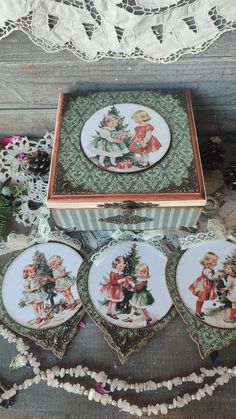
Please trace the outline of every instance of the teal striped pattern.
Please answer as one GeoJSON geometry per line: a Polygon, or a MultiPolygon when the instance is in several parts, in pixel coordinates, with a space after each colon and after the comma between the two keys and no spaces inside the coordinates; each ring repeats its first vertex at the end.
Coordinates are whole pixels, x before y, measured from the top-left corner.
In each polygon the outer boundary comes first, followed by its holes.
{"type": "Polygon", "coordinates": [[[123,230],[149,230],[163,228],[177,228],[181,226],[186,227],[191,227],[195,225],[201,213],[202,209],[201,207],[179,207],[173,208],[145,208],[136,210],[136,215],[143,217],[147,217],[153,220],[134,224],[119,224],[110,222],[100,221],[102,219],[119,215],[123,216],[123,210],[119,209],[57,209],[51,209],[56,225],[64,229],[74,229],[82,231],[105,230],[111,231],[120,228],[123,230]]]}

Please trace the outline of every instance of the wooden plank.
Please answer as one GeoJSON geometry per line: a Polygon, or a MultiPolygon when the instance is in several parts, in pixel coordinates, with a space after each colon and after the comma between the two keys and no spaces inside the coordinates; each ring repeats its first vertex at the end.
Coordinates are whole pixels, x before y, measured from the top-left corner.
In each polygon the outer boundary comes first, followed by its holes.
{"type": "Polygon", "coordinates": [[[73,92],[85,90],[155,89],[162,88],[190,88],[192,92],[193,107],[199,133],[205,135],[222,131],[235,131],[236,127],[235,113],[236,99],[236,37],[235,33],[226,33],[207,50],[200,54],[185,56],[175,63],[164,65],[155,64],[142,60],[120,60],[104,59],[98,62],[88,63],[79,59],[67,51],[49,54],[31,42],[26,35],[20,32],[15,32],[0,42],[0,131],[1,135],[16,133],[37,136],[41,136],[47,129],[52,130],[54,126],[55,114],[59,92],[73,92]]]}
{"type": "MultiPolygon", "coordinates": [[[[51,108],[47,109],[16,109],[0,110],[0,136],[13,135],[24,135],[32,137],[39,137],[44,135],[48,131],[53,131],[55,127],[56,113],[56,108],[51,108]]],[[[209,136],[215,134],[235,132],[236,126],[235,116],[236,112],[236,106],[228,107],[219,106],[214,108],[202,107],[193,108],[197,130],[198,136],[201,137],[209,136]]]]}
{"type": "Polygon", "coordinates": [[[25,110],[20,109],[18,110],[0,110],[0,136],[11,135],[23,135],[31,137],[37,137],[44,136],[46,132],[54,130],[55,124],[56,113],[56,109],[23,109],[25,110]]]}
{"type": "Polygon", "coordinates": [[[0,108],[5,109],[14,107],[19,108],[36,107],[50,107],[56,104],[59,91],[94,90],[134,88],[192,88],[195,93],[194,104],[201,105],[223,104],[227,105],[235,104],[236,98],[236,38],[235,34],[229,33],[225,34],[205,52],[198,55],[185,56],[175,63],[164,65],[155,64],[142,60],[117,60],[106,59],[93,63],[84,62],[67,51],[51,54],[45,52],[29,40],[25,34],[18,32],[11,35],[1,41],[0,50],[1,57],[0,76],[0,108]]]}
{"type": "Polygon", "coordinates": [[[9,69],[7,77],[0,68],[0,109],[47,108],[56,106],[58,98],[59,92],[72,92],[88,90],[92,91],[105,90],[138,89],[177,89],[190,88],[192,92],[193,106],[230,106],[236,104],[236,85],[234,81],[236,78],[236,74],[232,77],[221,83],[216,81],[198,82],[187,81],[171,83],[171,82],[154,83],[149,82],[145,83],[137,83],[137,76],[133,77],[133,82],[119,83],[100,81],[99,83],[78,81],[74,84],[75,77],[72,75],[66,82],[63,76],[61,81],[46,79],[46,73],[54,70],[46,66],[44,70],[45,74],[38,79],[36,76],[32,75],[32,79],[28,81],[16,70],[14,72],[9,69]],[[35,83],[34,77],[37,79],[35,83]]]}

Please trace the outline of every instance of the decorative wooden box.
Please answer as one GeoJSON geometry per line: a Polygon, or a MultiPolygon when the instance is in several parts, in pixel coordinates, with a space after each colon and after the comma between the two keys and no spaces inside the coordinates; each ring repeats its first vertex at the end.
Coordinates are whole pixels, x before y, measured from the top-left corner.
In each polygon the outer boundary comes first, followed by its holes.
{"type": "Polygon", "coordinates": [[[50,175],[47,204],[51,209],[56,224],[63,228],[75,228],[79,230],[114,230],[118,229],[131,230],[188,227],[195,225],[206,202],[205,191],[194,120],[191,103],[190,92],[186,91],[139,91],[87,93],[78,95],[60,94],[59,101],[55,137],[50,175]]]}

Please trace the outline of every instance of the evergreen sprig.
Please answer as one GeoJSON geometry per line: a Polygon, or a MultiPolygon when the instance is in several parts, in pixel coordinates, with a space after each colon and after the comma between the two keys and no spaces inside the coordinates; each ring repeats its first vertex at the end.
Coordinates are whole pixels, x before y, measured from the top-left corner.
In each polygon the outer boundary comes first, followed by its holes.
{"type": "Polygon", "coordinates": [[[6,240],[7,236],[11,231],[7,226],[7,221],[10,216],[14,213],[15,209],[15,207],[12,201],[13,200],[10,200],[1,195],[0,196],[0,240],[6,240]]]}

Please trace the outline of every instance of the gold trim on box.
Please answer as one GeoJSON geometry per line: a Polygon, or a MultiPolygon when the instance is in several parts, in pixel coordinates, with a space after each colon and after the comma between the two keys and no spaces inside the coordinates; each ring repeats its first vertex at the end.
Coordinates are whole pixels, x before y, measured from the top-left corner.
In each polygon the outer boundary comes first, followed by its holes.
{"type": "Polygon", "coordinates": [[[104,218],[100,218],[99,221],[104,222],[112,223],[117,224],[138,224],[153,221],[155,220],[153,218],[143,217],[135,214],[135,211],[136,210],[127,208],[127,209],[123,211],[123,215],[118,215],[104,218]]]}
{"type": "Polygon", "coordinates": [[[106,203],[97,205],[97,207],[108,208],[116,208],[127,209],[131,209],[148,208],[157,207],[161,206],[159,204],[155,204],[148,202],[144,202],[126,201],[122,201],[124,202],[106,203]]]}

